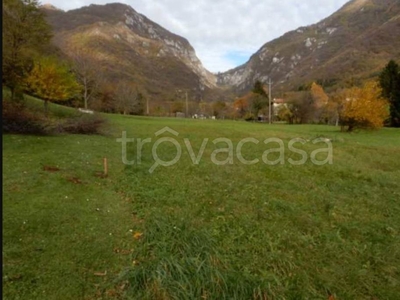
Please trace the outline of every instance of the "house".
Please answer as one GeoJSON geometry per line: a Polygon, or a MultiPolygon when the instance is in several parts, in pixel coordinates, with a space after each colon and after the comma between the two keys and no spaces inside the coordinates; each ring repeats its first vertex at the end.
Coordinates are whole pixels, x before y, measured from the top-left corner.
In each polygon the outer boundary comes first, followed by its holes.
{"type": "Polygon", "coordinates": [[[277,115],[279,111],[282,107],[287,107],[287,103],[284,99],[280,98],[274,98],[273,101],[273,109],[274,115],[277,115]]]}

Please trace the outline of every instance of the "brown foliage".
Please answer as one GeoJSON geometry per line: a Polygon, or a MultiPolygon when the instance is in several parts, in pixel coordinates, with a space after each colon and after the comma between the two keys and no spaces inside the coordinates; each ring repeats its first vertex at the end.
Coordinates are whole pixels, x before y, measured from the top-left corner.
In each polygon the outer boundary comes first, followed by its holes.
{"type": "Polygon", "coordinates": [[[63,132],[75,134],[101,134],[103,129],[106,124],[106,119],[100,116],[96,115],[82,115],[77,117],[68,119],[62,126],[61,130],[63,132]]]}
{"type": "Polygon", "coordinates": [[[2,120],[3,133],[24,134],[43,135],[50,134],[49,129],[46,125],[45,119],[41,116],[32,112],[28,111],[25,107],[19,104],[9,101],[3,101],[2,120]]]}

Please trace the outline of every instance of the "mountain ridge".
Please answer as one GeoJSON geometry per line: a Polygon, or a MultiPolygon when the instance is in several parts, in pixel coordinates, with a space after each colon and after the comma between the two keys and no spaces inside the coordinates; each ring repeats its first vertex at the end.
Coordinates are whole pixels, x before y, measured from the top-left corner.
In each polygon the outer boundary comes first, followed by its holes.
{"type": "Polygon", "coordinates": [[[270,77],[274,83],[274,89],[280,92],[295,90],[300,86],[313,81],[319,81],[330,87],[342,86],[346,80],[364,80],[375,76],[389,59],[400,59],[400,39],[396,39],[400,34],[400,2],[396,0],[352,0],[343,5],[339,10],[319,22],[290,31],[264,44],[245,63],[225,72],[211,73],[204,67],[187,39],[171,32],[138,12],[128,5],[119,3],[111,3],[104,5],[93,4],[66,12],[53,7],[46,9],[49,21],[55,32],[54,43],[67,53],[71,53],[71,45],[90,46],[112,60],[112,65],[104,61],[116,76],[128,78],[144,86],[150,93],[161,99],[170,98],[178,90],[188,90],[191,98],[199,100],[210,97],[214,99],[223,97],[231,88],[237,94],[242,94],[251,89],[256,80],[267,81],[270,77]],[[116,70],[116,65],[121,65],[121,70],[116,70]]]}
{"type": "Polygon", "coordinates": [[[396,0],[354,0],[347,3],[335,13],[319,22],[290,31],[278,38],[266,43],[255,53],[251,56],[248,62],[233,69],[218,74],[218,85],[223,86],[233,86],[238,93],[242,93],[250,89],[255,80],[267,81],[270,77],[275,83],[275,87],[281,90],[293,90],[298,86],[313,80],[334,81],[340,85],[342,77],[341,72],[353,73],[356,78],[367,78],[385,65],[390,58],[400,58],[399,51],[390,48],[400,47],[399,42],[394,38],[400,35],[399,25],[400,3],[396,0]],[[379,37],[385,49],[379,53],[369,55],[378,48],[376,42],[379,37]],[[385,25],[390,27],[392,36],[388,36],[380,28],[385,25]],[[361,63],[365,59],[373,66],[367,68],[361,63]],[[364,48],[353,45],[357,40],[364,48]],[[351,55],[349,59],[338,59],[347,55],[351,55]],[[387,55],[381,54],[387,50],[387,55]]]}
{"type": "Polygon", "coordinates": [[[65,11],[43,7],[49,22],[52,26],[55,34],[53,41],[67,56],[73,56],[75,48],[90,49],[98,54],[113,61],[112,66],[108,60],[103,58],[102,63],[106,65],[111,77],[124,77],[141,85],[153,96],[160,99],[171,96],[176,90],[187,90],[192,98],[203,98],[212,91],[216,89],[216,76],[204,68],[201,62],[197,57],[194,49],[187,39],[171,32],[139,13],[128,5],[119,3],[111,3],[104,5],[98,5],[94,4],[76,9],[65,11]]]}

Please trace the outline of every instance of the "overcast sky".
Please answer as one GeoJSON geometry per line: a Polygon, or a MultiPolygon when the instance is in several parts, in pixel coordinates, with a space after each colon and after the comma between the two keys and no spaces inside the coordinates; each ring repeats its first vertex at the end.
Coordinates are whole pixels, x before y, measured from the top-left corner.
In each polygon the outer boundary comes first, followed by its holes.
{"type": "Polygon", "coordinates": [[[64,10],[74,9],[94,3],[101,4],[116,2],[126,3],[142,14],[174,33],[182,36],[189,40],[205,67],[212,72],[225,71],[244,63],[265,43],[301,26],[313,24],[330,15],[344,5],[349,0],[197,0],[193,1],[175,0],[121,0],[117,1],[103,0],[42,0],[42,4],[49,3],[64,10]]]}

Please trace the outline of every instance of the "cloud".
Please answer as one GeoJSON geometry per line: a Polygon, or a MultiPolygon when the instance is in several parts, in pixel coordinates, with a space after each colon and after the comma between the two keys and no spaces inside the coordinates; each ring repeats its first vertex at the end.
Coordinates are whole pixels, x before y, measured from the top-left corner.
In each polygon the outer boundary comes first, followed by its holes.
{"type": "MultiPolygon", "coordinates": [[[[211,0],[186,1],[180,0],[120,0],[119,2],[132,6],[135,10],[174,33],[186,37],[195,49],[198,56],[206,68],[213,72],[224,71],[237,66],[243,59],[243,54],[248,58],[260,48],[265,43],[301,26],[313,24],[328,16],[345,4],[348,0],[305,0],[301,1],[293,0],[211,0]],[[234,52],[241,55],[241,60],[233,56],[234,52]]],[[[44,0],[60,8],[66,10],[77,8],[93,3],[102,4],[113,2],[112,0],[75,0],[71,1],[51,0],[44,0]]]]}

